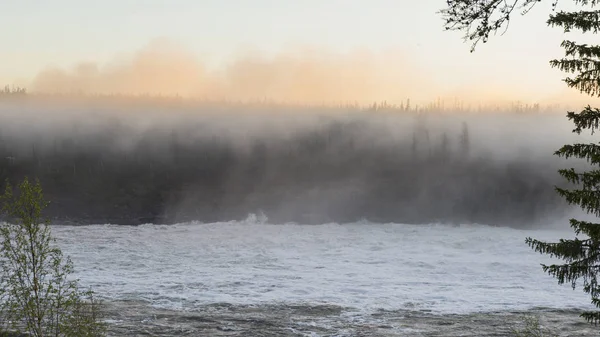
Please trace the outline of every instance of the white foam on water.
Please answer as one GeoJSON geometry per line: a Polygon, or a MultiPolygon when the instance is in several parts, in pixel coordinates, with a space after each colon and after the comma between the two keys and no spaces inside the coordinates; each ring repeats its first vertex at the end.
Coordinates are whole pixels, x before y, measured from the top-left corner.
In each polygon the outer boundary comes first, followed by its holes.
{"type": "Polygon", "coordinates": [[[239,304],[285,303],[332,304],[356,308],[360,310],[397,309],[430,310],[436,313],[465,313],[485,311],[528,309],[534,307],[565,308],[590,308],[589,297],[579,288],[574,291],[567,285],[559,286],[556,280],[541,270],[540,263],[557,262],[532,251],[523,241],[528,236],[545,240],[573,237],[571,230],[525,230],[479,225],[420,225],[359,223],[314,225],[270,224],[256,217],[249,217],[246,221],[204,224],[196,222],[172,225],[119,226],[115,225],[55,226],[52,230],[62,248],[74,261],[77,275],[83,284],[91,286],[102,297],[109,299],[131,299],[146,300],[159,307],[191,311],[195,306],[220,302],[239,304]]]}

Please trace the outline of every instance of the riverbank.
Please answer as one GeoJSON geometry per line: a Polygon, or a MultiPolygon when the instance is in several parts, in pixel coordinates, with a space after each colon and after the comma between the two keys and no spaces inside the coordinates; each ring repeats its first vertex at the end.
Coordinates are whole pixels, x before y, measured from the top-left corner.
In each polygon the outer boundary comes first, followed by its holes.
{"type": "Polygon", "coordinates": [[[302,304],[296,305],[283,304],[273,305],[235,305],[223,303],[219,304],[201,305],[191,310],[184,311],[159,309],[139,301],[119,301],[106,304],[110,318],[109,336],[138,336],[142,335],[161,336],[285,336],[425,336],[431,337],[440,336],[450,337],[455,336],[512,336],[511,328],[521,326],[525,316],[538,316],[542,326],[558,336],[589,336],[597,334],[597,329],[579,317],[579,312],[574,310],[538,309],[523,311],[486,312],[470,314],[450,314],[440,315],[420,310],[409,310],[362,312],[358,309],[329,305],[302,304]]]}

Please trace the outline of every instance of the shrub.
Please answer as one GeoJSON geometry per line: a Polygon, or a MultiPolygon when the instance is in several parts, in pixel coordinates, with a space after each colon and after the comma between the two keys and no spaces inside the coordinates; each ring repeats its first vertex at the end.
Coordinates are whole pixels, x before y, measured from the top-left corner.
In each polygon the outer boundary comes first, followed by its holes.
{"type": "Polygon", "coordinates": [[[511,330],[512,336],[517,337],[554,337],[559,336],[551,333],[548,329],[544,329],[541,325],[538,317],[534,316],[524,316],[523,321],[524,327],[521,329],[513,327],[511,330]]]}
{"type": "Polygon", "coordinates": [[[26,177],[20,185],[16,195],[8,182],[3,198],[2,212],[12,220],[0,226],[0,308],[6,330],[37,337],[50,336],[78,337],[85,336],[104,336],[106,327],[99,319],[99,302],[95,300],[91,291],[81,291],[78,281],[72,278],[73,264],[69,257],[64,257],[51,235],[49,227],[42,218],[42,212],[48,203],[44,198],[39,181],[32,185],[26,177]]]}

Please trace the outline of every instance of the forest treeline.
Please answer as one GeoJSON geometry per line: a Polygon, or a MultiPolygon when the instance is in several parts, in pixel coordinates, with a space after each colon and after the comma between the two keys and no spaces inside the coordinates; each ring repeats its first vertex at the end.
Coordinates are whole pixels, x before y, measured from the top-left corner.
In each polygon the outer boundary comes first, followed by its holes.
{"type": "MultiPolygon", "coordinates": [[[[419,113],[381,119],[365,114],[315,114],[309,122],[286,117],[253,116],[243,107],[228,110],[221,115],[184,112],[152,111],[129,107],[127,111],[104,107],[68,107],[13,103],[0,105],[0,180],[18,181],[25,176],[38,176],[51,203],[47,214],[57,222],[137,224],[142,223],[169,223],[193,220],[208,222],[245,218],[249,213],[265,212],[271,222],[296,222],[305,223],[348,222],[366,219],[376,222],[428,223],[435,222],[484,223],[522,227],[542,222],[554,216],[561,216],[569,210],[554,192],[554,185],[561,182],[556,173],[557,163],[534,155],[504,155],[507,145],[496,140],[484,139],[487,132],[478,132],[479,120],[459,115],[441,120],[419,113]]],[[[532,144],[528,150],[551,154],[552,148],[532,144]]],[[[514,123],[530,123],[517,114],[514,123]]],[[[513,136],[500,134],[508,144],[513,136]]]]}
{"type": "Polygon", "coordinates": [[[191,104],[195,107],[202,106],[206,108],[224,108],[231,107],[242,108],[257,107],[261,109],[268,108],[297,108],[304,109],[337,110],[341,109],[355,111],[402,113],[412,113],[417,112],[433,114],[443,112],[477,113],[504,112],[526,114],[549,113],[564,110],[564,106],[557,104],[526,103],[519,101],[510,102],[506,104],[482,103],[476,104],[464,102],[458,99],[444,100],[440,98],[426,104],[413,104],[410,99],[403,100],[399,103],[389,103],[385,101],[362,104],[355,102],[341,102],[337,104],[295,104],[278,101],[266,98],[254,101],[222,100],[215,101],[208,98],[186,98],[179,96],[167,95],[163,96],[151,95],[106,94],[60,93],[51,94],[39,93],[30,94],[26,88],[7,85],[0,90],[0,101],[31,100],[42,102],[71,102],[75,101],[113,104],[117,103],[123,106],[158,105],[176,106],[180,108],[187,107],[191,104]]]}

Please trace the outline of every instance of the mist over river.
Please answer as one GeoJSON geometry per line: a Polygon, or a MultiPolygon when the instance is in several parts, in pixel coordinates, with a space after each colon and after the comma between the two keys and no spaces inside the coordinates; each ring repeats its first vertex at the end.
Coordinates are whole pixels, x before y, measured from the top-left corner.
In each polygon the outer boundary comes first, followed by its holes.
{"type": "Polygon", "coordinates": [[[96,98],[65,100],[35,97],[0,101],[0,180],[20,181],[25,175],[38,177],[51,204],[46,214],[58,223],[167,224],[192,221],[217,222],[243,219],[249,214],[265,213],[274,223],[294,222],[315,224],[356,222],[364,219],[380,223],[471,223],[523,227],[543,226],[557,217],[563,217],[571,211],[554,190],[554,185],[567,186],[556,170],[568,166],[582,167],[580,162],[562,160],[551,154],[566,142],[587,141],[586,135],[577,137],[562,112],[519,107],[510,110],[468,111],[436,108],[416,109],[410,105],[364,109],[355,106],[321,107],[210,103],[191,103],[158,99],[96,98]]]}
{"type": "Polygon", "coordinates": [[[0,101],[0,180],[18,181],[25,176],[38,176],[51,206],[47,209],[58,244],[74,260],[77,276],[106,302],[110,334],[116,336],[460,336],[504,336],[526,314],[537,315],[559,335],[582,335],[592,331],[576,314],[591,305],[583,292],[559,285],[539,267],[552,260],[534,252],[523,242],[527,236],[550,240],[572,236],[567,218],[581,215],[557,196],[553,186],[567,186],[556,171],[563,167],[585,167],[581,162],[560,160],[551,154],[564,143],[589,140],[590,135],[574,136],[563,112],[529,109],[475,111],[383,106],[364,109],[355,106],[321,107],[209,103],[193,104],[177,101],[92,98],[66,100],[44,97],[0,101]]]}

